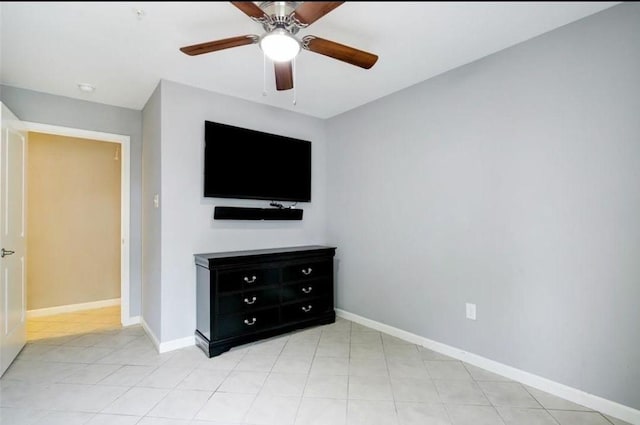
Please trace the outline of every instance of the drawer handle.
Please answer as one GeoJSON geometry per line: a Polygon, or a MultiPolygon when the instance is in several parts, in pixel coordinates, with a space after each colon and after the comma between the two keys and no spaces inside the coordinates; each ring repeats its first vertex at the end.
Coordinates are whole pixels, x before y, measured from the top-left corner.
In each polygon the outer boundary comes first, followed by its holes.
{"type": "Polygon", "coordinates": [[[244,298],[244,302],[249,305],[251,305],[255,303],[257,299],[257,297],[253,296],[251,300],[247,299],[249,298],[244,298]]]}
{"type": "Polygon", "coordinates": [[[313,268],[309,267],[306,269],[302,269],[301,272],[306,276],[310,275],[312,271],[312,269],[313,268]]]}
{"type": "Polygon", "coordinates": [[[249,284],[254,283],[256,280],[257,279],[255,275],[254,275],[250,278],[246,276],[244,278],[244,282],[248,283],[249,284]]]}
{"type": "Polygon", "coordinates": [[[310,286],[306,288],[302,288],[302,292],[306,294],[312,293],[311,292],[313,288],[311,287],[313,286],[310,286]]]}
{"type": "Polygon", "coordinates": [[[249,326],[251,326],[255,324],[256,323],[256,319],[254,316],[250,322],[247,318],[246,320],[245,318],[244,323],[245,324],[249,326]]]}
{"type": "Polygon", "coordinates": [[[310,312],[312,309],[312,305],[308,305],[307,307],[302,306],[302,310],[306,313],[310,312]]]}

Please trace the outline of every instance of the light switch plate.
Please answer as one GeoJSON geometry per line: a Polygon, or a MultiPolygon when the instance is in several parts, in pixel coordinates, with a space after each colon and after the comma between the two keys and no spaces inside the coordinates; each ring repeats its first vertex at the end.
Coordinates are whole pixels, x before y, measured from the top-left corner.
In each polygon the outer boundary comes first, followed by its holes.
{"type": "Polygon", "coordinates": [[[476,304],[470,303],[466,303],[466,318],[472,320],[476,320],[476,304]]]}

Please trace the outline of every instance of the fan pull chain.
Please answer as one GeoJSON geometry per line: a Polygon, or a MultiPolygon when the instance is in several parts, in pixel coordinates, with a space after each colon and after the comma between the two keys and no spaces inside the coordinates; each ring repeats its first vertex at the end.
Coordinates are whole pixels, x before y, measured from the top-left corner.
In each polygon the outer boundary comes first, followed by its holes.
{"type": "Polygon", "coordinates": [[[266,86],[266,56],[263,52],[263,89],[262,96],[266,96],[267,95],[266,86]]]}
{"type": "Polygon", "coordinates": [[[298,84],[296,77],[296,59],[295,56],[292,60],[293,76],[294,87],[293,88],[293,105],[296,106],[297,104],[297,97],[296,88],[298,84]]]}

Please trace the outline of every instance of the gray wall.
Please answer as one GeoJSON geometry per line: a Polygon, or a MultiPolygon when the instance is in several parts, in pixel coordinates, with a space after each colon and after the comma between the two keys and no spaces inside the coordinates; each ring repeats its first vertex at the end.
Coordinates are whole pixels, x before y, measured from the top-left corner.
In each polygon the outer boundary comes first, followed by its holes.
{"type": "Polygon", "coordinates": [[[162,113],[161,151],[162,273],[162,342],[192,336],[195,328],[195,274],[194,253],[320,244],[326,241],[326,153],[324,121],[314,118],[167,81],[161,81],[161,105],[162,113]],[[204,120],[209,120],[312,141],[312,202],[299,204],[304,210],[303,221],[262,222],[213,220],[214,205],[268,207],[268,201],[203,198],[204,120]]]}
{"type": "Polygon", "coordinates": [[[640,318],[640,82],[640,4],[623,4],[437,77],[327,121],[329,242],[338,245],[338,307],[636,408],[640,408],[640,343],[638,329],[640,318]],[[478,321],[465,320],[466,301],[477,303],[478,321]]]}
{"type": "Polygon", "coordinates": [[[161,328],[161,210],[153,205],[154,195],[161,195],[161,87],[159,84],[142,110],[143,145],[142,154],[142,180],[143,184],[142,197],[142,211],[143,221],[142,236],[142,317],[156,337],[160,338],[161,328]]]}
{"type": "Polygon", "coordinates": [[[142,143],[142,115],[140,111],[79,100],[2,85],[0,85],[0,98],[21,120],[46,124],[117,134],[130,136],[130,180],[131,184],[130,201],[130,316],[140,316],[141,290],[141,167],[142,143]]]}

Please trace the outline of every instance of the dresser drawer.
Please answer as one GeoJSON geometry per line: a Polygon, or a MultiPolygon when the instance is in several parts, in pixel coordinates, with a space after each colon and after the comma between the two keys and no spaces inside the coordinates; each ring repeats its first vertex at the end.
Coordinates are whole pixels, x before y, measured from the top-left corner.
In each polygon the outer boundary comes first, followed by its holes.
{"type": "Polygon", "coordinates": [[[283,321],[295,321],[304,320],[308,318],[314,317],[327,311],[332,309],[332,303],[329,297],[323,297],[325,298],[313,299],[302,302],[287,305],[282,307],[283,321]]]}
{"type": "Polygon", "coordinates": [[[283,271],[283,279],[285,282],[292,281],[314,279],[320,277],[328,276],[332,270],[332,261],[328,260],[320,261],[301,263],[285,267],[283,271]]]}
{"type": "Polygon", "coordinates": [[[217,315],[223,315],[243,312],[273,306],[278,306],[280,301],[280,293],[279,288],[271,288],[262,290],[250,291],[220,296],[218,300],[218,308],[216,312],[217,315]]]}
{"type": "Polygon", "coordinates": [[[216,338],[219,339],[252,333],[259,330],[277,325],[279,321],[279,310],[277,307],[269,309],[232,315],[219,316],[217,322],[217,334],[216,338]]]}
{"type": "Polygon", "coordinates": [[[256,268],[254,269],[249,269],[222,271],[218,273],[218,292],[229,292],[241,290],[251,290],[257,287],[271,285],[279,284],[279,269],[268,269],[256,268]]]}
{"type": "Polygon", "coordinates": [[[329,296],[331,293],[330,281],[324,277],[319,279],[311,280],[304,282],[294,284],[284,285],[282,288],[282,302],[286,302],[311,298],[315,298],[325,296],[329,296]]]}

